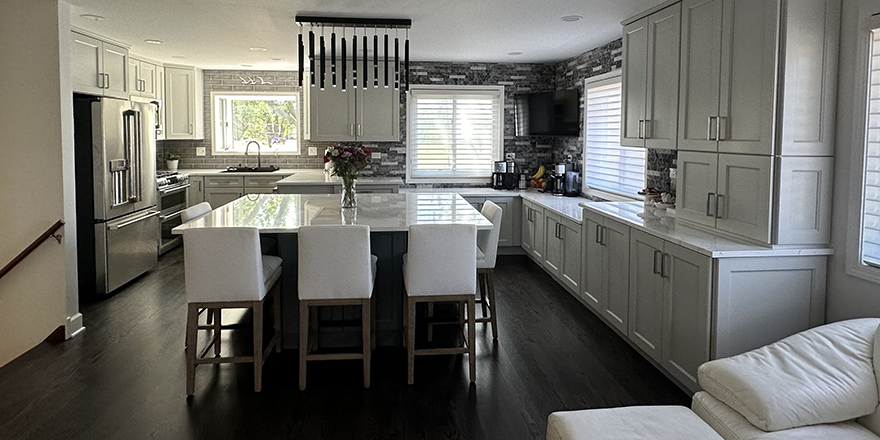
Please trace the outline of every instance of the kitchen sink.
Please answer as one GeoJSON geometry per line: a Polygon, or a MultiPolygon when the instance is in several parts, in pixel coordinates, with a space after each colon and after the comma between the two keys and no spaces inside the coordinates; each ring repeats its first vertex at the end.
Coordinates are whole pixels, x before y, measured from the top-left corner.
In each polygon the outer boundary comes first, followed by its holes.
{"type": "Polygon", "coordinates": [[[274,172],[280,169],[276,166],[272,165],[270,166],[261,166],[257,167],[247,166],[231,166],[222,172],[274,172]]]}

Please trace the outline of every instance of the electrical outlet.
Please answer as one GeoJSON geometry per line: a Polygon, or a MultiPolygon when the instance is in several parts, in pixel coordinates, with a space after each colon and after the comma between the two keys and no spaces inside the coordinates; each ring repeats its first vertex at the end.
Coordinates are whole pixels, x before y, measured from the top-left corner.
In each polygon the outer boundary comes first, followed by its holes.
{"type": "Polygon", "coordinates": [[[677,178],[677,168],[670,168],[669,171],[669,176],[672,180],[673,179],[677,178]]]}
{"type": "Polygon", "coordinates": [[[515,158],[516,154],[511,152],[507,152],[509,153],[505,153],[505,160],[507,161],[511,161],[515,160],[515,158]]]}
{"type": "Polygon", "coordinates": [[[196,150],[196,156],[206,156],[206,148],[204,147],[197,147],[196,150]]]}
{"type": "Polygon", "coordinates": [[[312,155],[313,156],[317,155],[317,147],[309,147],[308,150],[308,155],[312,155]]]}

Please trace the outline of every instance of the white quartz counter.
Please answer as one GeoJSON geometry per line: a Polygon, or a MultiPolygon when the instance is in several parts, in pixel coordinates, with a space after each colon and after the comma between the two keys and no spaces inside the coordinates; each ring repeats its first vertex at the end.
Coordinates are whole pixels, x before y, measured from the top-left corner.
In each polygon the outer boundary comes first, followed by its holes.
{"type": "Polygon", "coordinates": [[[556,196],[531,189],[527,190],[498,190],[490,188],[401,188],[400,193],[429,194],[443,192],[454,192],[465,197],[520,197],[540,205],[579,224],[582,222],[582,214],[581,203],[589,202],[587,198],[556,196]]]}
{"type": "Polygon", "coordinates": [[[247,195],[220,207],[200,219],[178,226],[171,231],[175,234],[182,234],[185,229],[232,227],[256,227],[265,233],[295,233],[301,225],[333,225],[350,224],[369,225],[373,232],[406,232],[411,225],[434,224],[475,224],[479,230],[492,229],[492,224],[458,194],[448,192],[427,194],[362,194],[357,197],[358,207],[344,210],[340,207],[340,196],[323,194],[271,194],[247,195]]]}
{"type": "Polygon", "coordinates": [[[742,242],[714,234],[679,222],[663,210],[647,207],[641,202],[586,202],[580,206],[627,225],[699,253],[715,258],[784,256],[829,255],[833,254],[833,250],[825,247],[783,248],[775,248],[742,242]]]}
{"type": "Polygon", "coordinates": [[[298,169],[281,169],[270,172],[225,172],[225,168],[211,169],[185,169],[181,168],[177,170],[180,173],[185,173],[194,176],[221,175],[238,176],[257,176],[288,175],[296,172],[305,171],[298,169]]]}
{"type": "MultiPolygon", "coordinates": [[[[342,185],[341,179],[337,176],[333,176],[329,173],[323,171],[323,169],[299,169],[294,171],[291,175],[277,182],[278,186],[291,185],[342,185]]],[[[357,179],[356,186],[373,185],[403,185],[403,180],[399,177],[372,177],[364,176],[357,179]]]]}

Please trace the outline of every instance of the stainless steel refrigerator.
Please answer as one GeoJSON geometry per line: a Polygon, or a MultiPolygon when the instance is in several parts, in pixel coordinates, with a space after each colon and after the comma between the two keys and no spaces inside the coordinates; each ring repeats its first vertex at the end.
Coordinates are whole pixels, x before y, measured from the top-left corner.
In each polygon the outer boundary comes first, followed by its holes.
{"type": "Polygon", "coordinates": [[[158,222],[156,172],[155,111],[150,104],[118,99],[79,95],[74,95],[75,163],[77,210],[78,269],[80,294],[88,297],[91,291],[98,295],[110,293],[157,265],[158,222]]]}

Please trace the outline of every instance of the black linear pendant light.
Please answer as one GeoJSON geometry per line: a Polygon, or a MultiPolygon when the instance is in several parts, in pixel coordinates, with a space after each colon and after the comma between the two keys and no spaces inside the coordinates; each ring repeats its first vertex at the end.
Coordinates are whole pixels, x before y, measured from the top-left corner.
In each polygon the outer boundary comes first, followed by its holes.
{"type": "Polygon", "coordinates": [[[296,15],[295,19],[300,28],[298,39],[299,83],[302,87],[305,65],[308,61],[309,84],[324,89],[328,70],[330,77],[329,81],[332,87],[339,85],[342,91],[346,91],[348,86],[348,62],[352,62],[351,71],[352,87],[358,88],[358,74],[360,70],[360,86],[365,90],[369,85],[369,51],[367,29],[373,27],[373,88],[380,88],[379,45],[379,35],[380,27],[383,32],[384,87],[388,88],[391,81],[396,91],[400,88],[402,74],[405,90],[409,88],[409,47],[408,30],[413,22],[407,19],[354,18],[296,15]],[[389,70],[389,33],[390,29],[395,29],[394,50],[393,81],[389,70]],[[341,50],[341,75],[337,81],[338,71],[336,45],[336,27],[342,27],[341,50]],[[330,67],[326,67],[326,45],[323,28],[328,26],[332,28],[330,35],[330,67]],[[398,29],[407,29],[404,45],[404,62],[402,67],[400,61],[398,29]],[[358,27],[362,27],[364,32],[361,40],[362,48],[360,68],[358,61],[358,27]],[[350,50],[351,60],[348,60],[348,44],[346,32],[347,27],[353,30],[350,50]],[[308,49],[305,46],[303,30],[305,24],[309,25],[308,49]],[[314,26],[318,26],[322,29],[316,45],[314,26]]]}

